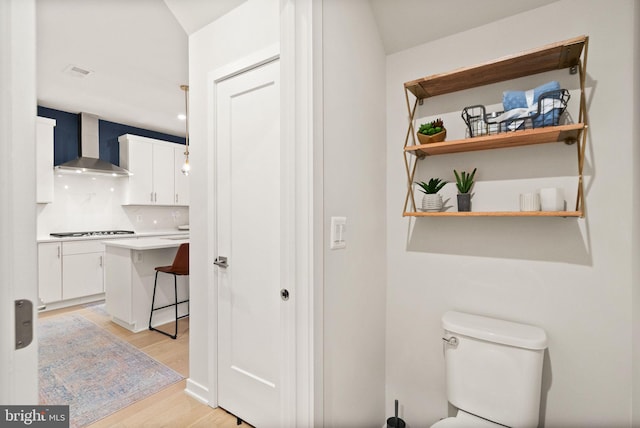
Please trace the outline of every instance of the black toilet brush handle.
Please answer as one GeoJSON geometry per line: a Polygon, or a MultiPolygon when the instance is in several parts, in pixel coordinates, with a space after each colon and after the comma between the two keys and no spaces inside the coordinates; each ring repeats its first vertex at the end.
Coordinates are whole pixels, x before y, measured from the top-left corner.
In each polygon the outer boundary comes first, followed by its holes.
{"type": "Polygon", "coordinates": [[[398,420],[398,401],[396,398],[395,403],[395,427],[397,428],[399,427],[398,420]]]}

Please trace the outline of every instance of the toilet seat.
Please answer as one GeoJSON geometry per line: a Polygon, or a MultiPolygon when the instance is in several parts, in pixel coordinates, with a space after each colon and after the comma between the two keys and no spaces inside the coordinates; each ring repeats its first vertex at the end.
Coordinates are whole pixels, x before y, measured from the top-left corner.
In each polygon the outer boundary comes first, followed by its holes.
{"type": "Polygon", "coordinates": [[[458,414],[454,417],[449,417],[441,420],[432,425],[431,428],[478,428],[482,427],[489,428],[504,428],[504,425],[498,424],[485,419],[481,418],[458,409],[458,414]]]}

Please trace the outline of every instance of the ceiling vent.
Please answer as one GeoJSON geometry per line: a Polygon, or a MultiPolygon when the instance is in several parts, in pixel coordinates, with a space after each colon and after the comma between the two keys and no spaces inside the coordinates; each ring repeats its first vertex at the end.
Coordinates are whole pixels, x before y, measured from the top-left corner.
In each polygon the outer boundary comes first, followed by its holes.
{"type": "Polygon", "coordinates": [[[83,78],[88,76],[94,72],[74,65],[70,65],[65,68],[64,72],[75,77],[78,77],[83,78]]]}

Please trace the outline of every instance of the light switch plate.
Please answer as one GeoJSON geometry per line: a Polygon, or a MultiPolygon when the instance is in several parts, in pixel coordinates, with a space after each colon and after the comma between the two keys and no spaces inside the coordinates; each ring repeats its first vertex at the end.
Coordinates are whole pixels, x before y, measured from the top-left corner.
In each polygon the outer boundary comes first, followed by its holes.
{"type": "Polygon", "coordinates": [[[331,228],[330,245],[330,249],[342,249],[346,248],[346,217],[331,217],[331,228]]]}

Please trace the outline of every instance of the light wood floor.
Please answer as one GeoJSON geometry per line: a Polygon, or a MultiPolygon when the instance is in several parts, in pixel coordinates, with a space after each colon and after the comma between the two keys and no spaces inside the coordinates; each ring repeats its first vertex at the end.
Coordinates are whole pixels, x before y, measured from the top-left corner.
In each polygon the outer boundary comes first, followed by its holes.
{"type": "MultiPolygon", "coordinates": [[[[92,428],[116,427],[120,428],[159,427],[172,427],[180,428],[193,427],[236,428],[236,417],[219,408],[214,409],[185,394],[186,379],[150,396],[88,426],[92,428]]],[[[147,330],[139,333],[134,333],[111,322],[107,315],[82,305],[75,307],[40,313],[38,318],[51,317],[65,313],[75,312],[80,314],[106,330],[136,347],[153,358],[170,367],[187,378],[189,373],[188,356],[189,328],[189,318],[179,320],[178,338],[174,340],[159,333],[147,330]]],[[[173,324],[168,324],[168,331],[173,331],[173,324]]],[[[251,427],[244,423],[240,427],[251,427]]]]}

